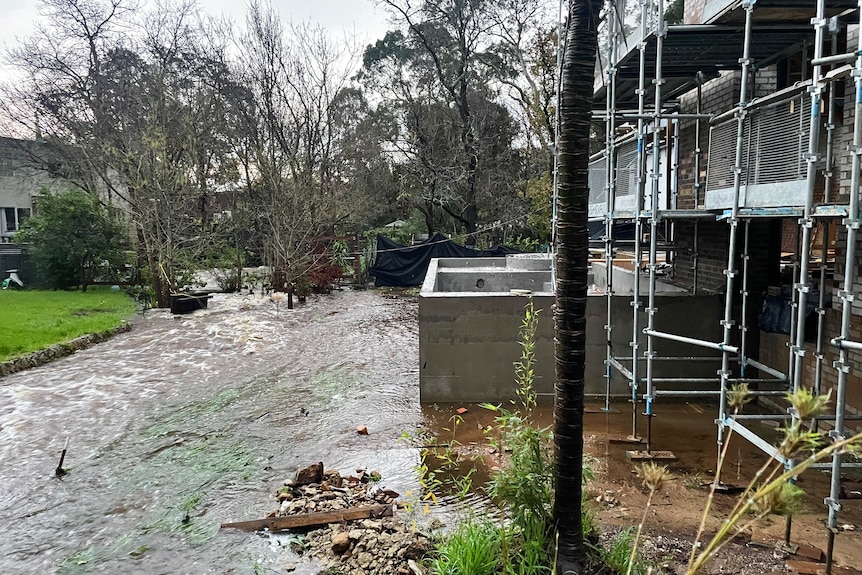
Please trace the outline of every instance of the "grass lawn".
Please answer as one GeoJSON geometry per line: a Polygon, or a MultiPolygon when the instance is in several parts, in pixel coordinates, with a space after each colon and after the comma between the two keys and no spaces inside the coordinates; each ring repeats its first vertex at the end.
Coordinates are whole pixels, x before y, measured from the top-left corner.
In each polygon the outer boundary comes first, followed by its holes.
{"type": "Polygon", "coordinates": [[[0,362],[45,348],[53,344],[68,341],[82,335],[104,331],[120,325],[122,320],[132,316],[136,309],[134,301],[123,291],[111,290],[107,287],[90,287],[86,293],[75,291],[2,290],[0,294],[0,362]]]}

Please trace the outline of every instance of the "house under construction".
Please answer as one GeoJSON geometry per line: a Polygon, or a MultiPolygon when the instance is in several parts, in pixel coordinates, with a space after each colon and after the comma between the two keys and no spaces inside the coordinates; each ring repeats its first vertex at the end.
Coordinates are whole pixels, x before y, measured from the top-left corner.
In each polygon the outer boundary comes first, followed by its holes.
{"type": "MultiPolygon", "coordinates": [[[[859,200],[862,145],[862,47],[859,0],[685,0],[684,25],[666,26],[661,2],[644,0],[637,28],[626,37],[623,31],[624,0],[608,1],[607,40],[601,47],[595,87],[594,116],[603,146],[590,165],[590,214],[593,225],[604,225],[603,239],[594,252],[596,281],[607,296],[607,396],[625,380],[635,407],[650,416],[653,405],[664,397],[717,397],[719,446],[730,428],[772,457],[782,459],[770,442],[755,433],[754,420],[794,418],[781,396],[802,386],[820,394],[831,392],[832,415],[817,423],[837,440],[862,426],[862,397],[858,364],[862,363],[862,308],[855,297],[861,282],[857,253],[860,218],[859,200]],[[717,304],[701,313],[719,315],[712,338],[663,329],[657,286],[670,284],[692,296],[715,295],[717,304]],[[726,392],[737,382],[747,382],[759,398],[762,412],[730,417],[726,392]],[[710,366],[707,377],[675,376],[675,366],[699,363],[710,366]],[[682,357],[663,353],[669,341],[703,351],[682,357]],[[619,329],[620,317],[626,317],[624,333],[619,329]]],[[[857,461],[837,453],[821,465],[831,472],[831,490],[826,502],[829,534],[828,571],[842,504],[841,473],[857,461]]],[[[644,434],[632,416],[632,436],[644,434]]]]}

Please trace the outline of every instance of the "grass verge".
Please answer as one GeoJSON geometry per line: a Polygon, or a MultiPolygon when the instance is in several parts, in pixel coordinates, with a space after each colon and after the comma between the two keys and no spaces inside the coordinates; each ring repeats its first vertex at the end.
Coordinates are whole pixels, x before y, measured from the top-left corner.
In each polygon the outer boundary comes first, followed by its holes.
{"type": "Polygon", "coordinates": [[[6,361],[47,347],[54,344],[65,342],[86,334],[101,332],[116,327],[135,312],[135,303],[123,292],[107,288],[91,288],[86,292],[72,291],[8,290],[0,291],[0,324],[3,328],[0,332],[0,361],[6,361]]]}

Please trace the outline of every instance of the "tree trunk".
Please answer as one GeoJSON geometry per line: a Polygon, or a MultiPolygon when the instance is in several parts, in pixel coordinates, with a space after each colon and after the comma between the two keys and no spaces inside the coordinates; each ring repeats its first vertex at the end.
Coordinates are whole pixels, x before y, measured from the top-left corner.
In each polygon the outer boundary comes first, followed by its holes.
{"type": "Polygon", "coordinates": [[[589,131],[597,41],[597,27],[602,3],[598,0],[570,0],[568,25],[561,80],[560,107],[557,248],[556,273],[555,342],[556,381],[555,385],[554,434],[556,469],[554,516],[557,538],[556,574],[581,574],[585,563],[581,515],[583,442],[583,425],[588,247],[588,191],[589,131]]]}

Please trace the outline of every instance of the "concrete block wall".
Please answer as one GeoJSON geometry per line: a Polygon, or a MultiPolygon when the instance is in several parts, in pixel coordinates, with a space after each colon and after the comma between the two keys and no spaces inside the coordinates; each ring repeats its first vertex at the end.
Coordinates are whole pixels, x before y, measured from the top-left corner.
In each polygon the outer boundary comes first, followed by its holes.
{"type": "MultiPolygon", "coordinates": [[[[527,297],[512,295],[453,294],[433,297],[419,296],[420,398],[421,402],[499,402],[515,398],[514,362],[519,360],[521,351],[518,341],[519,329],[524,316],[524,308],[528,301],[527,297]]],[[[554,296],[533,296],[534,307],[540,311],[536,339],[535,391],[541,394],[553,394],[554,375],[553,324],[552,308],[554,296]]],[[[604,337],[598,341],[604,349],[604,337]]]]}
{"type": "MultiPolygon", "coordinates": [[[[518,333],[527,301],[526,297],[511,295],[438,294],[432,297],[420,296],[419,310],[420,358],[420,398],[422,402],[503,402],[515,397],[514,364],[520,357],[518,333]]],[[[723,309],[723,298],[718,296],[668,296],[657,297],[656,330],[713,341],[723,309]]],[[[606,387],[605,369],[606,345],[605,330],[607,297],[595,296],[587,300],[586,394],[604,395],[606,387]]],[[[535,390],[548,402],[552,398],[555,373],[553,338],[552,295],[533,295],[535,309],[541,309],[536,340],[535,390]]],[[[630,297],[613,297],[614,323],[612,338],[614,354],[629,359],[632,353],[633,317],[630,297]]],[[[655,377],[715,377],[717,363],[656,363],[655,377]]],[[[701,348],[666,340],[656,340],[656,351],[659,355],[672,356],[706,355],[701,348]]],[[[629,396],[629,382],[613,369],[610,393],[619,396],[629,396]]],[[[646,311],[639,312],[639,357],[646,351],[646,337],[641,332],[647,321],[646,311]]],[[[681,385],[665,384],[662,388],[673,389],[681,385]]],[[[631,359],[622,362],[630,367],[631,359]]]]}

